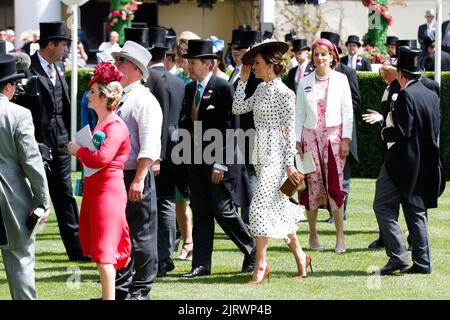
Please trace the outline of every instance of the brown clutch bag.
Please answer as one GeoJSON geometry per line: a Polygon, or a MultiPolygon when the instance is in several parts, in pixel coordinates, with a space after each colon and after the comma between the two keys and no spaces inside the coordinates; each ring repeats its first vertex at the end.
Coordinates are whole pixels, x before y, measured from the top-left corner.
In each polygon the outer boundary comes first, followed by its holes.
{"type": "Polygon", "coordinates": [[[296,176],[300,178],[300,182],[296,185],[295,185],[287,178],[286,180],[280,188],[280,191],[289,197],[292,197],[296,192],[304,190],[306,188],[305,181],[304,182],[305,177],[301,172],[296,169],[295,174],[296,176]]]}

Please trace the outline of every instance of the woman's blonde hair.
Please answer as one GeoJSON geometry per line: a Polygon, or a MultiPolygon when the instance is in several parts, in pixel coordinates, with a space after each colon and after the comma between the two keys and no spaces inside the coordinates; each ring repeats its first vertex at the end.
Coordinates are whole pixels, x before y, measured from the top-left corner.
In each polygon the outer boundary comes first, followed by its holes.
{"type": "Polygon", "coordinates": [[[119,82],[115,81],[113,81],[106,85],[97,82],[100,96],[103,96],[107,98],[107,108],[110,112],[111,111],[115,110],[118,106],[120,102],[122,94],[122,86],[119,82]]]}

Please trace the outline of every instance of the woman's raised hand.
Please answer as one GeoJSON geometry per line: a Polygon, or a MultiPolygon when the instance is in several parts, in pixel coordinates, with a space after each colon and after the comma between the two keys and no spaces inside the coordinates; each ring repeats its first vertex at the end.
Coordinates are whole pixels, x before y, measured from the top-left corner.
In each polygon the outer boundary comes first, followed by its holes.
{"type": "Polygon", "coordinates": [[[251,70],[251,65],[242,65],[242,68],[240,74],[240,80],[245,81],[247,81],[249,77],[251,70]]]}

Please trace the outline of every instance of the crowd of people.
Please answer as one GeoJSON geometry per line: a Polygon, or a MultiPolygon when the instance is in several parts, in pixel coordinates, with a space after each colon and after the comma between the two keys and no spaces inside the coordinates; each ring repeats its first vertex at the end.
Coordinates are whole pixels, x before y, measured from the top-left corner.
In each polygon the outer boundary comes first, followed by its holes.
{"type": "MultiPolygon", "coordinates": [[[[267,249],[271,238],[283,239],[294,256],[297,268],[296,279],[305,279],[312,268],[312,257],[304,252],[297,237],[299,221],[304,209],[309,227],[308,250],[323,251],[317,232],[318,209],[327,209],[336,229],[335,253],[346,253],[344,224],[350,188],[351,163],[358,160],[355,110],[362,106],[356,71],[372,71],[371,63],[360,52],[360,38],[351,34],[346,41],[347,55],[342,55],[339,33],[324,31],[310,44],[290,31],[282,42],[258,31],[241,28],[233,30],[229,50],[224,55],[224,42],[213,36],[204,39],[189,30],[177,36],[173,30],[159,27],[125,29],[125,43],[120,48],[117,33],[111,32],[109,42],[100,45],[94,73],[82,100],[81,122],[92,130],[93,150],[79,141],[69,141],[70,108],[68,87],[64,77],[65,60],[70,42],[63,22],[41,22],[37,49],[26,66],[16,63],[18,54],[11,54],[5,41],[0,41],[0,135],[2,139],[0,201],[0,245],[12,299],[36,299],[34,268],[35,241],[26,225],[26,217],[33,208],[40,207],[45,212],[39,223],[43,224],[48,216],[51,198],[65,250],[70,260],[96,262],[100,277],[103,299],[147,300],[156,280],[175,269],[174,256],[179,249],[178,259],[192,261],[192,269],[181,278],[194,278],[211,275],[215,221],[243,254],[241,273],[253,273],[247,284],[260,284],[270,277],[271,269],[267,262],[267,249]],[[71,156],[76,156],[83,166],[84,186],[80,214],[73,194],[70,164],[71,156]],[[296,199],[287,195],[279,188],[287,181],[300,188],[296,199]],[[308,156],[315,170],[302,175],[298,170],[308,156]],[[225,138],[231,129],[240,143],[225,138]],[[239,139],[252,133],[254,139],[239,139]],[[19,82],[23,90],[15,92],[19,82]],[[44,157],[43,149],[52,156],[44,157]]],[[[390,54],[379,71],[387,86],[381,101],[383,113],[370,109],[362,116],[365,122],[379,125],[381,138],[387,147],[377,182],[373,207],[381,236],[370,244],[371,248],[386,247],[387,265],[373,272],[384,275],[398,271],[409,273],[432,273],[427,226],[427,209],[435,207],[445,185],[439,152],[440,92],[438,84],[422,76],[421,51],[414,40],[402,40],[390,35],[385,42],[390,54]],[[403,208],[408,228],[413,264],[409,267],[407,250],[398,221],[400,204],[403,208]]],[[[78,45],[80,59],[85,51],[78,45]]]]}

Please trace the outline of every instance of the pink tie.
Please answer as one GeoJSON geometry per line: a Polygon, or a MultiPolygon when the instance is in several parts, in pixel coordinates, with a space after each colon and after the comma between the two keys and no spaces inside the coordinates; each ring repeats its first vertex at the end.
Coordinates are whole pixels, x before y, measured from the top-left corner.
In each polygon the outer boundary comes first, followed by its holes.
{"type": "Polygon", "coordinates": [[[299,66],[298,69],[298,73],[297,82],[299,83],[303,76],[303,71],[302,66],[299,66]]]}

